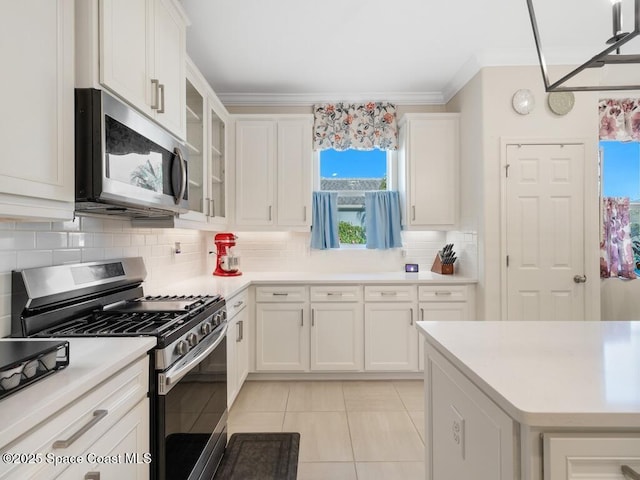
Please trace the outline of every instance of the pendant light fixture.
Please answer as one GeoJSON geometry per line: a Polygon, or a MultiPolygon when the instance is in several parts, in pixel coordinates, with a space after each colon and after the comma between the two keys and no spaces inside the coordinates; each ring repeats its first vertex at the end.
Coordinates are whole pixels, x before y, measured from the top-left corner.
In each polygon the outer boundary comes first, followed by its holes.
{"type": "MultiPolygon", "coordinates": [[[[633,0],[634,6],[633,30],[629,32],[623,32],[622,11],[622,0],[610,0],[612,5],[612,36],[605,43],[605,48],[577,67],[565,74],[557,80],[550,82],[549,68],[542,50],[542,42],[534,8],[534,0],[526,0],[544,84],[547,92],[576,91],[630,90],[640,90],[640,79],[634,78],[629,81],[617,79],[613,84],[581,85],[570,81],[575,80],[578,75],[586,69],[601,68],[605,67],[612,68],[627,66],[631,64],[640,64],[640,54],[621,54],[621,47],[640,35],[640,0],[633,0]]],[[[583,0],[584,9],[588,8],[589,3],[605,0],[583,0]]]]}

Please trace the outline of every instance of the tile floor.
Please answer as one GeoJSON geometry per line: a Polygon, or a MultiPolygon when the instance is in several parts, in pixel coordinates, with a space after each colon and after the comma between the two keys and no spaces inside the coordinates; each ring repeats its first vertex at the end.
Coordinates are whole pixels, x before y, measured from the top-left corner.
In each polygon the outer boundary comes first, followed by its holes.
{"type": "Polygon", "coordinates": [[[424,462],[424,385],[422,381],[305,381],[295,382],[251,381],[245,383],[230,412],[228,426],[230,435],[236,432],[299,432],[301,436],[298,470],[298,480],[386,480],[390,479],[421,480],[425,479],[424,462]]]}

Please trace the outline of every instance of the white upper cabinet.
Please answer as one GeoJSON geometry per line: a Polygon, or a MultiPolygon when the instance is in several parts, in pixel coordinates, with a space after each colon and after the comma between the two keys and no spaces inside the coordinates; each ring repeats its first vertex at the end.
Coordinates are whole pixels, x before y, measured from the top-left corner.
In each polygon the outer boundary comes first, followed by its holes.
{"type": "Polygon", "coordinates": [[[75,0],[79,14],[77,48],[81,71],[78,76],[77,86],[102,86],[110,90],[148,116],[154,119],[179,138],[184,139],[186,126],[185,99],[186,28],[188,21],[179,3],[174,0],[75,0]]]}
{"type": "Polygon", "coordinates": [[[0,118],[0,141],[3,151],[0,163],[0,218],[39,220],[68,219],[73,218],[74,186],[74,9],[73,0],[21,0],[0,2],[0,16],[5,20],[0,31],[0,58],[5,69],[0,97],[3,114],[0,118]]]}
{"type": "Polygon", "coordinates": [[[311,219],[311,167],[313,159],[312,154],[312,117],[308,115],[283,115],[278,117],[266,116],[261,118],[254,116],[243,118],[239,115],[236,120],[236,224],[242,226],[262,227],[281,226],[292,228],[309,227],[311,219]]]}
{"type": "Polygon", "coordinates": [[[189,212],[180,216],[180,221],[176,222],[176,226],[185,227],[194,226],[201,229],[215,229],[226,222],[226,125],[228,121],[228,113],[193,62],[187,57],[186,72],[186,145],[188,153],[189,197],[189,212]],[[193,225],[189,225],[181,220],[198,222],[193,225]]]}
{"type": "Polygon", "coordinates": [[[423,228],[448,230],[455,227],[458,215],[459,126],[459,115],[447,113],[422,113],[418,114],[405,114],[400,121],[399,178],[399,188],[402,199],[403,214],[402,218],[405,228],[423,228]]]}

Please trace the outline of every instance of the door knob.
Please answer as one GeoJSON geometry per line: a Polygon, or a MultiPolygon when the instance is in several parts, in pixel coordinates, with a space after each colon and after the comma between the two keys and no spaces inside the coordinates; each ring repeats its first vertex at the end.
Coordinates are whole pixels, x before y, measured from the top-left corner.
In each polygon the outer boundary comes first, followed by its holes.
{"type": "Polygon", "coordinates": [[[577,283],[586,283],[587,280],[586,275],[575,275],[573,278],[574,282],[577,283]]]}

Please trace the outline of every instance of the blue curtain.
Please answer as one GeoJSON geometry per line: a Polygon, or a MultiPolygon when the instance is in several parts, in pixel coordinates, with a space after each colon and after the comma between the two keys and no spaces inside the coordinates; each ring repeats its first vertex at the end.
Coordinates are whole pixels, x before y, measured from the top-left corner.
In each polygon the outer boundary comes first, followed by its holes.
{"type": "Polygon", "coordinates": [[[338,223],[338,215],[337,192],[313,192],[312,207],[311,248],[318,249],[339,248],[338,223]]]}
{"type": "Polygon", "coordinates": [[[376,191],[374,192],[365,192],[365,207],[366,217],[365,221],[367,242],[366,247],[372,249],[381,249],[398,248],[402,246],[399,195],[397,191],[376,191]]]}

